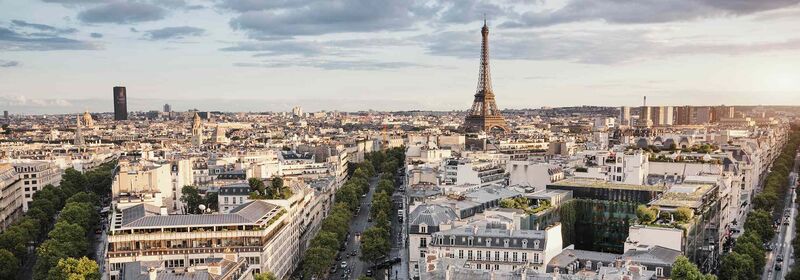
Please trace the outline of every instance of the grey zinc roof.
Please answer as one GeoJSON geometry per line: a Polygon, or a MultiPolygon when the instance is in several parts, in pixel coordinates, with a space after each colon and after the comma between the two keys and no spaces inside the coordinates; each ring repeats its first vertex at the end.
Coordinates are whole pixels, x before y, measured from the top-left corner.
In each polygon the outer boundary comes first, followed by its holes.
{"type": "Polygon", "coordinates": [[[630,250],[624,253],[623,257],[639,263],[654,264],[672,265],[675,261],[677,257],[681,255],[680,251],[675,250],[655,245],[647,250],[630,250]]]}
{"type": "Polygon", "coordinates": [[[243,204],[233,209],[230,213],[241,217],[251,222],[255,222],[274,209],[276,209],[278,206],[268,203],[264,201],[257,200],[249,203],[243,204]]]}
{"type": "Polygon", "coordinates": [[[264,201],[256,200],[239,206],[233,210],[228,214],[185,215],[168,215],[164,216],[142,210],[130,210],[131,218],[126,218],[126,211],[132,208],[123,210],[123,222],[122,229],[139,228],[169,227],[188,226],[221,225],[232,225],[253,224],[279,206],[268,203],[264,201]],[[140,213],[147,212],[143,215],[140,213]]]}
{"type": "Polygon", "coordinates": [[[599,262],[607,263],[611,263],[617,260],[621,256],[617,254],[600,252],[582,250],[570,249],[563,249],[562,252],[555,256],[551,260],[548,265],[552,267],[564,267],[576,261],[586,261],[588,260],[594,263],[599,262]]]}
{"type": "Polygon", "coordinates": [[[458,219],[458,216],[453,209],[444,206],[423,204],[415,208],[409,215],[409,225],[417,225],[421,224],[432,225],[438,225],[447,223],[458,219]]]}
{"type": "Polygon", "coordinates": [[[160,215],[160,208],[156,206],[144,203],[142,203],[122,210],[122,224],[125,225],[142,218],[146,216],[156,215],[160,215]]]}

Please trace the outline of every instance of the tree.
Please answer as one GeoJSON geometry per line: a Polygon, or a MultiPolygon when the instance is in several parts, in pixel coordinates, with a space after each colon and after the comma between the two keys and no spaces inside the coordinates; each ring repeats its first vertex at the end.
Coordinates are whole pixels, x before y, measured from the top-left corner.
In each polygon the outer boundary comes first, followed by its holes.
{"type": "Polygon", "coordinates": [[[339,244],[338,236],[333,232],[321,231],[311,240],[310,245],[312,247],[320,247],[335,250],[338,248],[339,244]]]}
{"type": "Polygon", "coordinates": [[[265,273],[261,273],[254,275],[254,280],[278,280],[278,278],[271,272],[263,272],[265,273]]]}
{"type": "Polygon", "coordinates": [[[330,249],[319,247],[311,247],[306,253],[305,261],[303,265],[304,270],[304,274],[307,279],[315,275],[318,279],[324,276],[327,271],[331,262],[335,257],[336,251],[330,249]]]}
{"type": "Polygon", "coordinates": [[[80,192],[75,194],[68,199],[67,198],[66,204],[68,204],[74,202],[80,202],[87,203],[90,205],[97,205],[99,201],[99,200],[96,194],[89,192],[80,192]]]}
{"type": "Polygon", "coordinates": [[[694,214],[694,213],[690,208],[686,207],[678,207],[675,213],[674,214],[675,220],[681,223],[685,223],[692,219],[694,214]]]}
{"type": "Polygon", "coordinates": [[[258,178],[249,178],[248,180],[248,184],[250,187],[251,191],[257,192],[260,195],[265,195],[265,187],[264,181],[258,178]]]}
{"type": "Polygon", "coordinates": [[[710,274],[704,275],[700,272],[697,266],[684,256],[678,256],[672,266],[671,279],[676,280],[707,280],[716,279],[716,277],[710,274]]]}
{"type": "Polygon", "coordinates": [[[60,187],[65,193],[67,198],[68,197],[78,192],[86,190],[88,185],[88,182],[84,174],[78,171],[73,168],[67,168],[62,175],[62,179],[60,183],[60,187]]]}
{"type": "Polygon", "coordinates": [[[745,222],[744,227],[745,231],[751,231],[757,233],[761,238],[762,243],[768,241],[772,239],[775,233],[771,225],[772,225],[771,215],[767,211],[761,210],[755,210],[750,213],[747,218],[745,222]]]}
{"type": "MultiPolygon", "coordinates": [[[[19,269],[19,261],[12,252],[5,249],[0,249],[0,279],[13,279],[17,276],[17,272],[19,269]]],[[[24,255],[20,255],[21,257],[24,255]]]]}
{"type": "Polygon", "coordinates": [[[365,180],[367,180],[371,177],[369,175],[364,169],[360,168],[356,168],[356,169],[354,172],[352,177],[355,178],[361,178],[365,180]]]}
{"type": "Polygon", "coordinates": [[[185,205],[184,207],[186,212],[190,214],[200,214],[199,205],[204,202],[199,194],[199,190],[196,187],[189,185],[183,187],[181,191],[182,195],[180,199],[185,205]]]}
{"type": "Polygon", "coordinates": [[[636,210],[636,214],[640,222],[644,224],[649,224],[655,221],[657,215],[655,209],[646,207],[645,205],[639,205],[636,210]]]}
{"type": "Polygon", "coordinates": [[[384,229],[373,226],[363,232],[361,238],[361,254],[360,258],[362,261],[369,262],[373,264],[382,257],[386,256],[390,249],[391,245],[387,238],[387,233],[384,229]]]}
{"type": "Polygon", "coordinates": [[[81,226],[84,230],[88,230],[94,227],[94,225],[99,221],[99,216],[92,205],[87,203],[77,202],[72,202],[67,204],[61,212],[59,218],[60,221],[64,221],[75,224],[81,226]]]}
{"type": "Polygon", "coordinates": [[[394,193],[394,185],[393,181],[384,179],[381,179],[378,184],[376,188],[377,192],[387,192],[385,193],[390,194],[394,193]]]}
{"type": "Polygon", "coordinates": [[[213,211],[218,211],[218,193],[216,192],[208,192],[206,196],[205,201],[205,205],[210,209],[213,211]]]}
{"type": "Polygon", "coordinates": [[[72,280],[81,280],[85,279],[90,280],[99,280],[101,277],[98,265],[95,261],[91,260],[84,256],[79,259],[71,258],[60,259],[55,267],[50,269],[48,275],[48,280],[59,280],[63,279],[72,280]]]}
{"type": "Polygon", "coordinates": [[[719,275],[720,279],[733,280],[742,280],[757,279],[761,277],[756,273],[753,261],[748,257],[735,252],[731,252],[723,257],[721,263],[719,275]]]}
{"type": "Polygon", "coordinates": [[[87,253],[89,243],[86,236],[87,230],[77,224],[70,223],[66,221],[58,221],[54,228],[48,235],[49,239],[45,242],[54,242],[59,243],[57,247],[67,256],[72,256],[76,257],[87,253]]]}
{"type": "Polygon", "coordinates": [[[742,255],[747,256],[753,261],[754,267],[756,269],[757,275],[761,273],[766,263],[765,253],[766,253],[762,246],[759,236],[754,232],[747,232],[736,240],[736,243],[733,249],[733,251],[742,255]]]}

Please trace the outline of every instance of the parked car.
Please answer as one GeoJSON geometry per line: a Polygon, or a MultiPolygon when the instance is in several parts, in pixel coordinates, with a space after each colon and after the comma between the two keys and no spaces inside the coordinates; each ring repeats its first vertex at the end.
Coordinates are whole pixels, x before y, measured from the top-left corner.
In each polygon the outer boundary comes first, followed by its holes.
{"type": "Polygon", "coordinates": [[[347,263],[346,261],[342,261],[340,265],[341,268],[347,268],[347,263]]]}
{"type": "Polygon", "coordinates": [[[366,272],[366,276],[371,277],[373,273],[372,270],[367,270],[366,272]]]}

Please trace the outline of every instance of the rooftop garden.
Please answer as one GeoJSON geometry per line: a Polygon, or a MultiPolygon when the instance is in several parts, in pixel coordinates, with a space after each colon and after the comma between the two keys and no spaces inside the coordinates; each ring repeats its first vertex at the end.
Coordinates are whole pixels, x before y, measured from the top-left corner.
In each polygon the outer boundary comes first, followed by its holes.
{"type": "Polygon", "coordinates": [[[530,200],[525,197],[517,197],[515,198],[507,198],[500,201],[500,207],[505,208],[517,209],[522,210],[527,214],[536,214],[548,209],[551,207],[550,202],[546,200],[539,200],[537,205],[532,208],[530,204],[530,200]]]}

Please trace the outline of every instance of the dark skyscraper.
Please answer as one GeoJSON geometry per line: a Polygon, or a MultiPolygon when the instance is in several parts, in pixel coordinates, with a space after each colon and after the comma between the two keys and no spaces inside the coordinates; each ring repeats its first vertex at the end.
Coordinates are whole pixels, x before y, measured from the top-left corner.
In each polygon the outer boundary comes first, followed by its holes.
{"type": "Polygon", "coordinates": [[[127,107],[127,103],[126,88],[118,86],[113,88],[114,112],[115,120],[127,120],[128,116],[127,107]]]}

